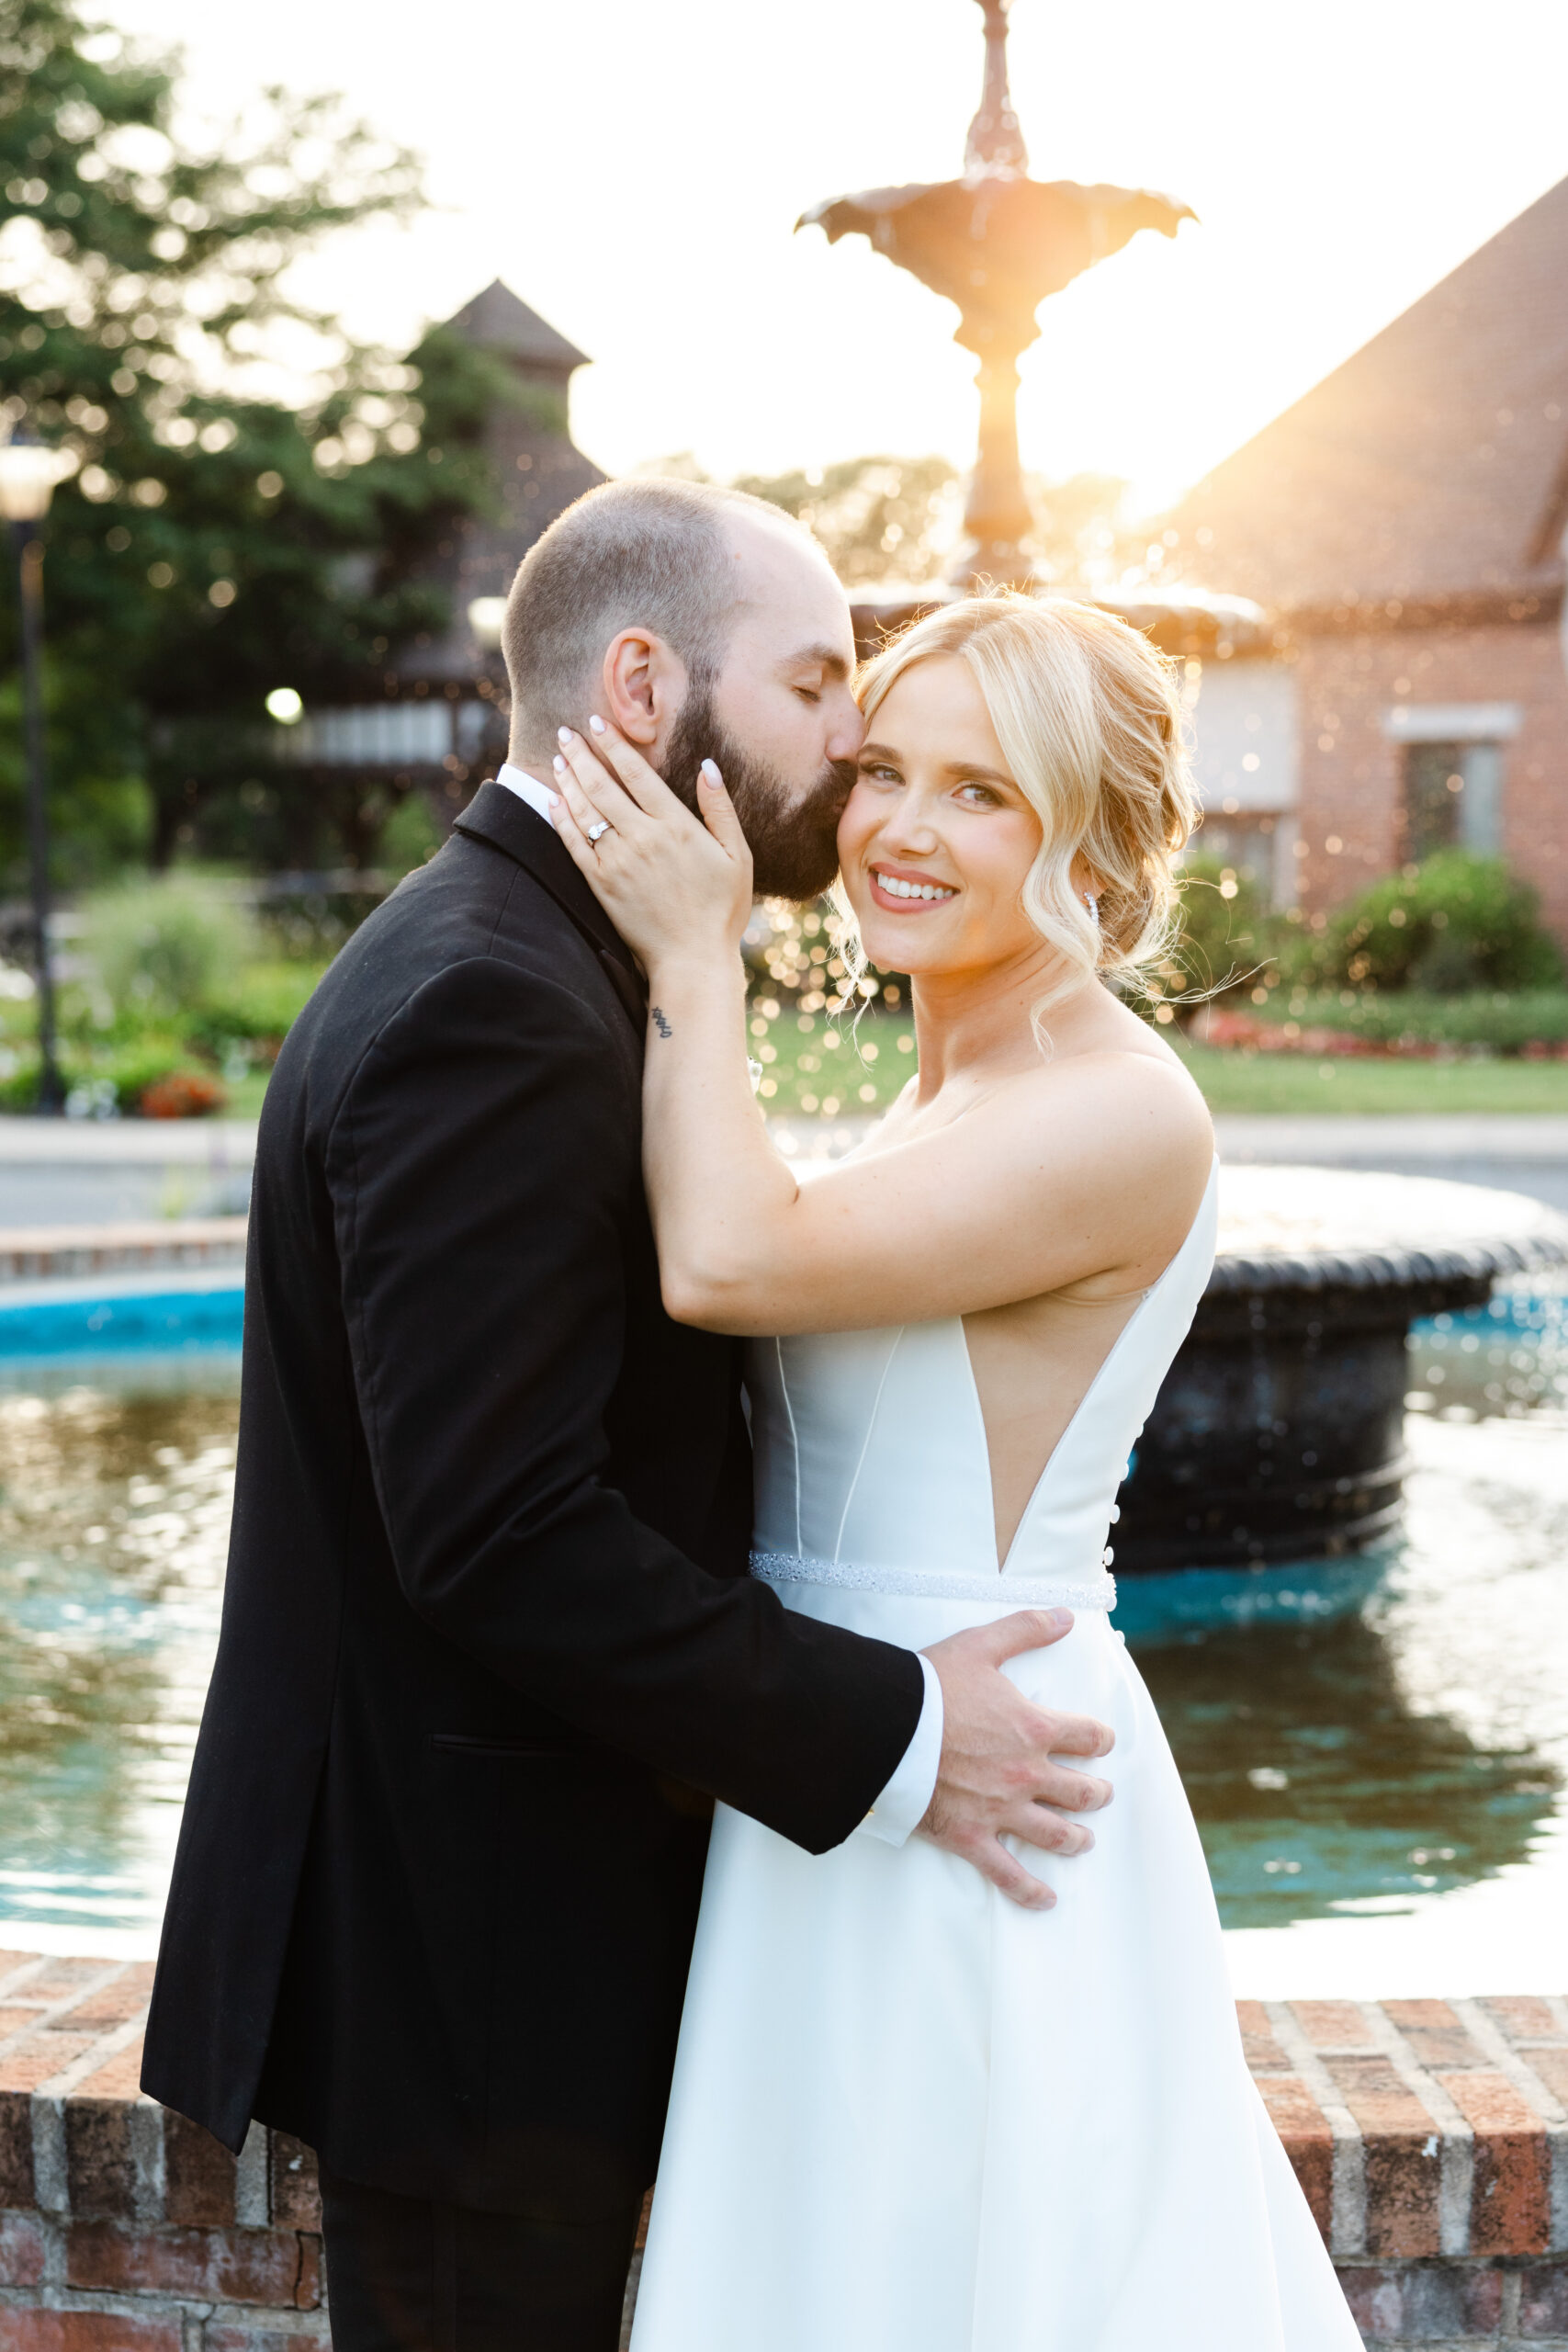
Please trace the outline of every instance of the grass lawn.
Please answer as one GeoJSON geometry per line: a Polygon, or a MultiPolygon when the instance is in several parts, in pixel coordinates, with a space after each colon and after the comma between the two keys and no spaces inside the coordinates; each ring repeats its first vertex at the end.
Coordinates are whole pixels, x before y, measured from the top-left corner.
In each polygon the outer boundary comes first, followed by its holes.
{"type": "Polygon", "coordinates": [[[913,1024],[908,1016],[866,1012],[854,1031],[819,1014],[802,1013],[772,999],[762,999],[751,1007],[750,1053],[764,1065],[760,1098],[770,1114],[806,1115],[874,1114],[895,1100],[914,1071],[913,1024]]]}
{"type": "MultiPolygon", "coordinates": [[[[1444,1061],[1261,1054],[1174,1041],[1215,1113],[1257,1114],[1568,1114],[1568,1065],[1507,1058],[1444,1061]]],[[[793,1117],[872,1115],[888,1107],[914,1071],[913,1024],[908,1015],[867,1010],[855,1032],[820,1014],[800,1014],[786,1001],[770,1016],[767,999],[751,1008],[750,1051],[763,1065],[761,1101],[769,1114],[793,1117]]],[[[228,1086],[227,1116],[249,1120],[258,1116],[269,1072],[257,1068],[228,1086]]]]}
{"type": "MultiPolygon", "coordinates": [[[[1568,1065],[1512,1058],[1435,1060],[1267,1055],[1175,1042],[1215,1113],[1262,1114],[1568,1114],[1568,1065]]],[[[751,1050],[765,1065],[763,1102],[770,1113],[792,1115],[871,1114],[888,1106],[916,1068],[909,1017],[867,1012],[856,1033],[785,1005],[773,1020],[755,1006],[751,1050]]]]}
{"type": "Polygon", "coordinates": [[[1324,1059],[1280,1053],[1267,1054],[1180,1043],[1178,1046],[1213,1112],[1241,1114],[1568,1114],[1568,1064],[1507,1058],[1443,1061],[1347,1057],[1324,1059]]]}

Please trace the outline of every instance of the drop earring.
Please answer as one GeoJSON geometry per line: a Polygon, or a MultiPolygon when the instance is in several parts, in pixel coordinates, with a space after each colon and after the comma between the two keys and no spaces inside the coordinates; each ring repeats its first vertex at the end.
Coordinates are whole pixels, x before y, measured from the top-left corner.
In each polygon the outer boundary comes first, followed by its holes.
{"type": "Polygon", "coordinates": [[[1083,897],[1092,921],[1098,931],[1100,922],[1098,899],[1094,894],[1085,891],[1083,897]]]}

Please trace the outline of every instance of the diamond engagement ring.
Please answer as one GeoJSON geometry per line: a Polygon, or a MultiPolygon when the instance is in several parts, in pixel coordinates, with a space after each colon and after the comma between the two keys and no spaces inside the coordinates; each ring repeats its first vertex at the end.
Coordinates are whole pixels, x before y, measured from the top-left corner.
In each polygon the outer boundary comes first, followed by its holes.
{"type": "Polygon", "coordinates": [[[601,820],[587,828],[587,838],[591,842],[597,843],[604,834],[612,830],[607,820],[601,820]]]}

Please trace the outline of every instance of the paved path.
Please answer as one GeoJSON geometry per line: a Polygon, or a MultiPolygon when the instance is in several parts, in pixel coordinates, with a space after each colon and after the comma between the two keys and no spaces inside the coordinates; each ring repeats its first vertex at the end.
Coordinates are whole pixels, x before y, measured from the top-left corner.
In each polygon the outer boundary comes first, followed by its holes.
{"type": "Polygon", "coordinates": [[[214,1120],[98,1122],[0,1116],[0,1227],[82,1226],[241,1214],[246,1209],[256,1132],[254,1122],[214,1120]]]}
{"type": "MultiPolygon", "coordinates": [[[[247,1204],[256,1131],[254,1123],[213,1120],[78,1122],[0,1116],[0,1227],[75,1225],[242,1214],[247,1204]]],[[[1447,1177],[1524,1193],[1568,1212],[1568,1117],[1223,1115],[1215,1121],[1223,1157],[1232,1161],[1373,1169],[1447,1177]]],[[[784,1148],[798,1158],[835,1157],[859,1140],[871,1122],[862,1118],[821,1122],[799,1117],[774,1123],[784,1148]]]]}
{"type": "Polygon", "coordinates": [[[1222,1115],[1214,1121],[1222,1157],[1232,1161],[1362,1169],[1448,1178],[1525,1193],[1568,1213],[1568,1116],[1412,1116],[1400,1114],[1377,1117],[1262,1115],[1222,1115]]]}

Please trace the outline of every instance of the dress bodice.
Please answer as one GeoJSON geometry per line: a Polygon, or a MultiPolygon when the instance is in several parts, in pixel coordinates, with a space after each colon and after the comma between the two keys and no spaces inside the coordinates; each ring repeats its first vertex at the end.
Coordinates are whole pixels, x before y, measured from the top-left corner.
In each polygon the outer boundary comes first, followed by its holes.
{"type": "Polygon", "coordinates": [[[1111,1519],[1131,1451],[1190,1325],[1213,1263],[1217,1215],[1216,1170],[1184,1244],[1124,1325],[1044,1465],[1002,1566],[998,1568],[987,1438],[962,1318],[949,1318],[887,1329],[765,1339],[749,1344],[746,1378],[756,1457],[755,1566],[769,1578],[795,1577],[956,1597],[998,1590],[1021,1600],[1061,1595],[1085,1607],[1114,1601],[1106,1556],[1111,1519]]]}

